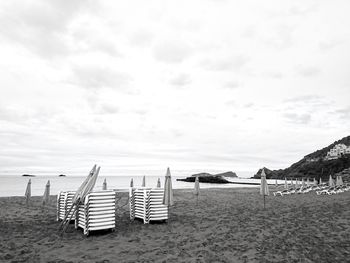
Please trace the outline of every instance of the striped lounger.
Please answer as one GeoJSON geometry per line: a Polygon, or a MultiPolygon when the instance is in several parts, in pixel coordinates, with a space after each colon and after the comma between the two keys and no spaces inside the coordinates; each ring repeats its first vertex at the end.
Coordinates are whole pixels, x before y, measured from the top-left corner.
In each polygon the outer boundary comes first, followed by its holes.
{"type": "Polygon", "coordinates": [[[164,189],[158,188],[130,188],[130,219],[133,220],[136,218],[142,219],[145,225],[151,221],[166,220],[168,219],[168,207],[162,204],[163,199],[164,189]]]}
{"type": "Polygon", "coordinates": [[[116,222],[115,224],[116,216],[116,191],[105,190],[103,191],[95,191],[88,194],[85,199],[84,204],[81,204],[76,212],[75,229],[80,228],[79,227],[83,229],[84,235],[88,236],[90,231],[101,230],[108,229],[115,230],[116,222]]]}
{"type": "MultiPolygon", "coordinates": [[[[57,221],[62,220],[63,220],[65,215],[69,210],[72,205],[72,200],[76,192],[74,191],[67,191],[63,192],[60,192],[57,197],[57,221]]],[[[75,220],[75,215],[73,215],[71,219],[71,220],[75,220]]],[[[72,212],[71,212],[68,218],[72,215],[72,212]]]]}

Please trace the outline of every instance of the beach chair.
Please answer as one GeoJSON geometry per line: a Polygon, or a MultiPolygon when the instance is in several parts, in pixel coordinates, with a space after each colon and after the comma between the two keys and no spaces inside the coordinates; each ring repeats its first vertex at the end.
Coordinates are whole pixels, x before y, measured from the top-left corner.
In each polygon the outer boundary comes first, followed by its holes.
{"type": "Polygon", "coordinates": [[[291,193],[286,189],[278,191],[277,191],[272,194],[275,196],[279,196],[277,195],[283,196],[284,195],[288,195],[291,193]]]}
{"type": "Polygon", "coordinates": [[[143,220],[144,224],[150,223],[150,221],[168,220],[168,207],[162,204],[163,201],[164,189],[158,188],[147,188],[141,187],[143,188],[130,188],[130,219],[133,220],[136,218],[143,220]]]}
{"type": "MultiPolygon", "coordinates": [[[[57,221],[63,220],[66,214],[70,209],[72,205],[72,200],[76,192],[74,191],[61,191],[57,196],[57,221]]],[[[71,218],[71,220],[75,220],[75,216],[72,211],[69,215],[68,218],[71,218]]]]}
{"type": "Polygon", "coordinates": [[[105,190],[101,191],[95,191],[88,194],[85,198],[84,203],[80,205],[76,212],[75,229],[82,228],[84,235],[88,236],[91,230],[92,231],[110,229],[113,231],[115,230],[116,222],[116,192],[109,190],[105,190]]]}

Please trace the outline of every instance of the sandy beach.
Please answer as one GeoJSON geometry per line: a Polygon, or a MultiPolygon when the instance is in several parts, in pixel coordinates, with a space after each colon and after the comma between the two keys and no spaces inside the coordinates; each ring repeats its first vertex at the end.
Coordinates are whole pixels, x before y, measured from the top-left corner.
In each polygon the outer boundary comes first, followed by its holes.
{"type": "MultiPolygon", "coordinates": [[[[75,230],[73,223],[61,238],[58,231],[59,224],[56,220],[56,196],[51,196],[51,205],[44,209],[41,205],[41,197],[33,197],[31,206],[26,207],[24,197],[0,197],[0,262],[7,262],[344,262],[349,261],[350,253],[350,192],[329,196],[318,196],[312,193],[281,197],[268,196],[265,211],[258,189],[235,188],[237,189],[206,189],[201,191],[198,203],[190,190],[176,190],[174,194],[175,204],[172,208],[170,222],[166,223],[145,225],[139,221],[129,221],[128,205],[119,209],[116,231],[92,232],[89,237],[85,237],[81,230],[75,230]]],[[[127,202],[127,194],[123,192],[119,207],[127,202]]]]}

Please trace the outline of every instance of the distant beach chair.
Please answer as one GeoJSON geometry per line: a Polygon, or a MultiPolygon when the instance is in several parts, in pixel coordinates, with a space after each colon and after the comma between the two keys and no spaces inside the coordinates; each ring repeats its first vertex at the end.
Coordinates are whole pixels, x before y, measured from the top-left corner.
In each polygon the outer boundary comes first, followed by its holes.
{"type": "Polygon", "coordinates": [[[168,220],[168,208],[163,202],[164,189],[158,188],[130,188],[130,219],[133,220],[136,218],[142,219],[145,225],[151,221],[168,220]]]}
{"type": "MultiPolygon", "coordinates": [[[[63,220],[66,214],[70,209],[72,205],[72,200],[76,192],[74,191],[61,191],[57,196],[57,221],[62,220],[63,220]]],[[[72,215],[73,212],[71,212],[68,217],[69,219],[72,214],[71,220],[75,220],[75,215],[72,215]]]]}
{"type": "Polygon", "coordinates": [[[88,236],[91,231],[110,229],[113,231],[115,230],[116,222],[116,192],[109,190],[103,190],[101,191],[95,191],[88,194],[85,198],[84,204],[81,204],[77,210],[75,216],[75,229],[82,228],[84,235],[88,236]]]}
{"type": "Polygon", "coordinates": [[[286,189],[283,190],[274,192],[273,195],[276,196],[281,195],[279,196],[288,195],[291,193],[286,189]]]}
{"type": "Polygon", "coordinates": [[[317,191],[316,192],[317,195],[330,195],[338,193],[335,191],[335,187],[330,187],[317,191]]]}

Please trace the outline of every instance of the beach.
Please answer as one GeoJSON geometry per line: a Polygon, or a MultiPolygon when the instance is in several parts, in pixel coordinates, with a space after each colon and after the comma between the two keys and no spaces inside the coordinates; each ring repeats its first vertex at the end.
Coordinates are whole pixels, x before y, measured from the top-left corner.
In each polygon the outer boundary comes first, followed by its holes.
{"type": "Polygon", "coordinates": [[[92,232],[89,237],[84,236],[81,230],[75,230],[72,223],[67,232],[61,237],[58,230],[59,223],[56,219],[56,196],[51,196],[51,203],[46,207],[41,206],[42,197],[33,197],[30,205],[26,206],[25,197],[0,197],[0,262],[176,262],[347,262],[350,256],[350,192],[329,196],[318,196],[314,193],[277,197],[267,196],[265,210],[258,188],[233,188],[229,189],[201,189],[198,204],[191,190],[174,190],[175,205],[171,208],[169,223],[144,224],[140,221],[130,221],[128,205],[123,206],[128,200],[128,193],[120,193],[121,199],[118,204],[117,224],[115,232],[109,231],[92,232]]]}

